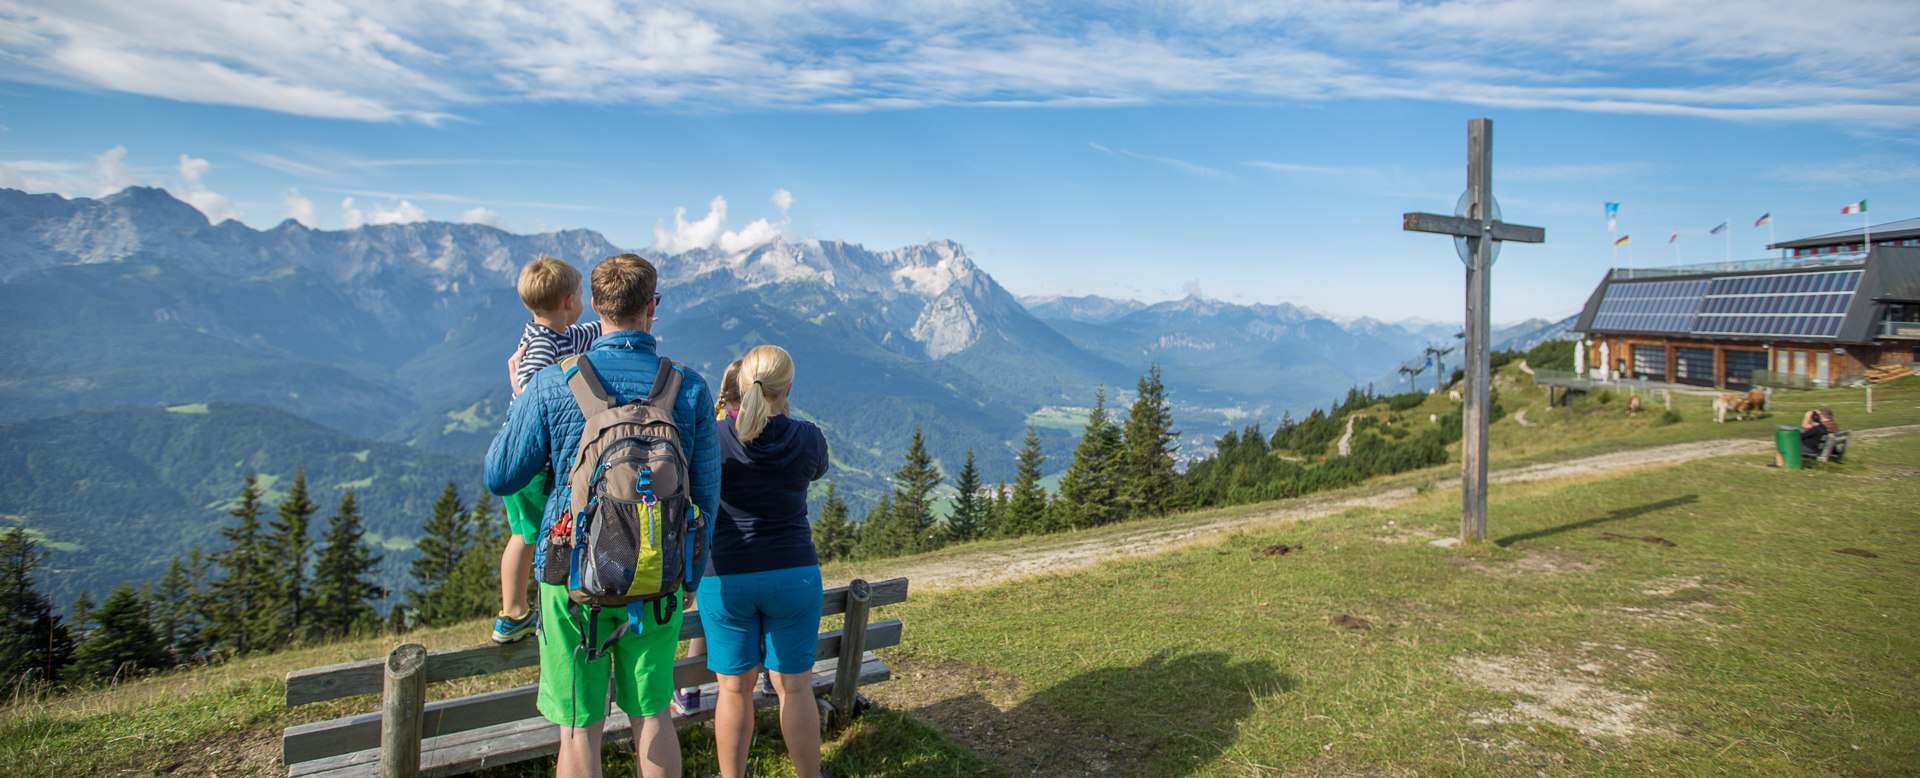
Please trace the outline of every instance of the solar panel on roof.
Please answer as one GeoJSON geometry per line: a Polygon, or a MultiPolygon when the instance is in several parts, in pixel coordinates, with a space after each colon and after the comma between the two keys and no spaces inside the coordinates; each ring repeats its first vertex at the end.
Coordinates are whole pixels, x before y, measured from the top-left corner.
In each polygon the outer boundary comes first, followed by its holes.
{"type": "Polygon", "coordinates": [[[1699,310],[1687,330],[1695,335],[1786,335],[1806,337],[1832,337],[1837,334],[1852,293],[1857,287],[1862,270],[1852,269],[1840,271],[1717,278],[1713,280],[1701,299],[1699,310]]]}

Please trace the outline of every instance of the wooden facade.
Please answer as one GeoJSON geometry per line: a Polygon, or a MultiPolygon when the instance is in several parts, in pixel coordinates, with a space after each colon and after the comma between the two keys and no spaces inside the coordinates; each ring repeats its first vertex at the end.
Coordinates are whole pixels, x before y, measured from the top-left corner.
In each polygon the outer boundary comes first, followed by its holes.
{"type": "Polygon", "coordinates": [[[1920,363],[1920,343],[1863,345],[1784,341],[1769,343],[1694,338],[1594,333],[1587,341],[1586,365],[1610,369],[1611,376],[1741,391],[1754,386],[1754,370],[1766,370],[1768,383],[1821,387],[1841,385],[1863,379],[1867,367],[1920,363]]]}

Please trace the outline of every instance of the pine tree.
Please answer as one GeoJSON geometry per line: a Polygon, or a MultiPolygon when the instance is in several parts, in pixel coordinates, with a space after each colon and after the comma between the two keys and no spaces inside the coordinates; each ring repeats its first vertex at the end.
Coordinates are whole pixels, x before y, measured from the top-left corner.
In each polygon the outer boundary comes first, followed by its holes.
{"type": "Polygon", "coordinates": [[[441,495],[435,502],[432,516],[423,528],[423,535],[415,545],[420,556],[410,563],[410,574],[416,586],[408,595],[409,605],[417,613],[418,625],[437,626],[455,620],[458,610],[446,601],[447,586],[470,543],[468,521],[469,517],[461,505],[455,483],[450,479],[441,495]]]}
{"type": "Polygon", "coordinates": [[[912,553],[939,547],[932,512],[933,492],[944,478],[925,448],[922,430],[916,426],[902,465],[893,477],[894,489],[890,518],[910,540],[898,553],[912,553]]]}
{"type": "Polygon", "coordinates": [[[489,495],[482,487],[467,520],[473,540],[463,551],[448,580],[442,617],[446,621],[492,616],[500,609],[500,587],[499,575],[501,552],[507,543],[509,530],[504,517],[493,510],[489,495]]]}
{"type": "Polygon", "coordinates": [[[166,667],[170,662],[165,646],[148,621],[145,605],[132,587],[123,583],[113,589],[95,615],[97,625],[75,652],[75,669],[80,676],[98,679],[124,678],[140,670],[151,670],[166,667]]]}
{"type": "Polygon", "coordinates": [[[855,528],[850,519],[848,507],[838,496],[835,483],[830,481],[827,494],[821,505],[819,514],[812,524],[812,534],[817,553],[823,563],[851,558],[856,546],[855,528]]]}
{"type": "Polygon", "coordinates": [[[958,493],[953,504],[952,513],[947,522],[947,536],[951,542],[967,542],[981,537],[988,523],[987,514],[989,507],[988,498],[982,494],[980,479],[976,468],[974,452],[969,448],[962,471],[955,479],[955,487],[958,493]]]}
{"type": "Polygon", "coordinates": [[[54,611],[50,599],[35,587],[32,574],[46,557],[24,528],[16,527],[0,533],[0,686],[7,686],[27,678],[56,683],[73,660],[74,643],[66,626],[54,611]]]}
{"type": "Polygon", "coordinates": [[[274,647],[290,646],[307,639],[308,562],[312,551],[311,524],[318,507],[310,500],[303,466],[297,469],[295,478],[286,497],[279,504],[276,517],[270,522],[264,544],[267,554],[278,563],[277,575],[272,576],[267,598],[261,609],[255,632],[271,641],[274,647]]]}
{"type": "Polygon", "coordinates": [[[1178,478],[1174,468],[1178,433],[1172,429],[1172,409],[1166,397],[1159,364],[1154,364],[1139,382],[1136,397],[1124,427],[1120,472],[1116,485],[1118,499],[1125,514],[1130,517],[1159,515],[1166,511],[1178,485],[1178,478]]]}
{"type": "MultiPolygon", "coordinates": [[[[174,663],[182,662],[198,648],[198,622],[195,605],[198,594],[196,582],[188,567],[178,556],[171,560],[167,570],[147,601],[155,633],[174,663]]],[[[193,559],[198,560],[199,549],[195,546],[191,552],[193,559]]]]}
{"type": "Polygon", "coordinates": [[[912,529],[901,522],[894,509],[891,493],[882,496],[863,518],[859,526],[857,554],[860,559],[877,559],[912,553],[914,535],[912,529]]]}
{"type": "Polygon", "coordinates": [[[1074,529],[1102,525],[1117,520],[1120,516],[1117,491],[1120,432],[1107,418],[1103,386],[1096,393],[1096,402],[1070,464],[1060,483],[1060,496],[1049,528],[1053,530],[1074,529]]]}
{"type": "Polygon", "coordinates": [[[69,607],[67,621],[69,632],[79,640],[84,640],[92,625],[92,615],[97,606],[87,591],[82,590],[69,607]]]}
{"type": "Polygon", "coordinates": [[[245,480],[238,504],[228,512],[236,521],[234,525],[220,530],[229,544],[228,548],[213,555],[212,561],[221,571],[221,579],[214,585],[208,610],[207,641],[218,649],[244,654],[263,646],[259,633],[254,631],[274,580],[269,570],[259,522],[261,492],[255,475],[249,474],[245,480]]]}
{"type": "Polygon", "coordinates": [[[349,490],[345,494],[337,511],[330,519],[323,537],[323,544],[314,568],[309,622],[318,638],[327,639],[343,637],[377,623],[378,617],[373,604],[384,592],[373,580],[381,556],[375,554],[365,541],[362,521],[357,509],[354,492],[349,490]]]}
{"type": "Polygon", "coordinates": [[[1005,481],[997,482],[993,490],[991,499],[986,502],[986,519],[981,532],[981,537],[999,537],[1003,535],[1002,529],[1005,523],[1009,500],[1009,489],[1005,481]]]}
{"type": "Polygon", "coordinates": [[[1042,477],[1042,469],[1047,459],[1042,450],[1036,426],[1030,424],[1023,448],[1018,457],[1016,477],[1000,527],[1000,535],[1009,537],[1038,533],[1045,530],[1048,496],[1040,481],[1042,477]]]}

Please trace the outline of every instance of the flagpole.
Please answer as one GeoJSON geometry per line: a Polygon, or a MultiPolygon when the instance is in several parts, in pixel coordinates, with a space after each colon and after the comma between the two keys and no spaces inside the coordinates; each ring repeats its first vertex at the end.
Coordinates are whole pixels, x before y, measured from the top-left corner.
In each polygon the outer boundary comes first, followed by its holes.
{"type": "Polygon", "coordinates": [[[1727,260],[1730,270],[1733,262],[1732,241],[1731,217],[1727,217],[1724,222],[1727,226],[1725,231],[1726,235],[1726,252],[1727,260]]]}
{"type": "Polygon", "coordinates": [[[1863,218],[1863,256],[1869,254],[1871,246],[1870,221],[1868,210],[1865,206],[1865,200],[1863,200],[1861,210],[1863,218]]]}

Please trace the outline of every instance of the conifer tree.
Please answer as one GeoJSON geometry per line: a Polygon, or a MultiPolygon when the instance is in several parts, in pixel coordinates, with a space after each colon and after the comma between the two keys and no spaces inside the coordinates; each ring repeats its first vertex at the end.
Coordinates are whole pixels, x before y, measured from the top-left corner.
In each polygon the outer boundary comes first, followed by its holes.
{"type": "Polygon", "coordinates": [[[1044,532],[1048,497],[1041,483],[1042,469],[1047,459],[1042,450],[1036,426],[1031,423],[1017,462],[1016,479],[1000,524],[1000,535],[1010,537],[1044,532]]]}
{"type": "Polygon", "coordinates": [[[1002,531],[1007,513],[1009,498],[1009,489],[1005,481],[1000,481],[995,486],[990,500],[986,501],[986,519],[981,532],[981,537],[999,537],[1003,535],[1002,531]]]}
{"type": "Polygon", "coordinates": [[[269,524],[264,546],[269,558],[275,561],[276,574],[270,580],[269,595],[261,610],[256,633],[271,641],[274,647],[287,647],[307,638],[308,561],[312,553],[311,523],[317,507],[309,496],[304,470],[302,466],[296,469],[296,475],[287,495],[279,504],[276,516],[269,524]]]}
{"type": "Polygon", "coordinates": [[[876,559],[912,553],[913,531],[899,521],[893,508],[892,497],[890,493],[882,496],[861,521],[858,534],[857,556],[862,559],[876,559]]]}
{"type": "Polygon", "coordinates": [[[420,557],[411,562],[409,570],[415,586],[408,596],[410,607],[417,612],[418,624],[435,626],[453,621],[458,610],[446,601],[447,588],[461,559],[470,543],[468,515],[461,505],[456,484],[450,479],[441,496],[436,500],[431,517],[423,528],[423,535],[415,545],[420,557]]]}
{"type": "Polygon", "coordinates": [[[501,551],[507,543],[509,530],[503,516],[494,512],[489,494],[482,488],[468,516],[469,534],[473,540],[463,551],[448,580],[442,617],[443,622],[494,615],[499,610],[500,590],[499,572],[501,551]]]}
{"type": "Polygon", "coordinates": [[[1120,514],[1117,487],[1117,465],[1120,452],[1119,430],[1107,418],[1103,386],[1096,393],[1096,402],[1070,464],[1060,483],[1060,498],[1056,503],[1049,529],[1058,530],[1097,526],[1117,520],[1120,514]]]}
{"type": "Polygon", "coordinates": [[[817,554],[823,563],[851,558],[856,546],[855,528],[850,519],[848,507],[837,495],[836,483],[829,481],[827,494],[821,505],[820,511],[812,525],[812,535],[817,554]]]}
{"type": "Polygon", "coordinates": [[[968,449],[963,469],[955,480],[955,487],[958,493],[953,503],[951,515],[947,522],[947,536],[950,542],[967,542],[981,537],[987,525],[988,498],[982,494],[980,479],[976,467],[973,449],[968,449]]]}
{"type": "Polygon", "coordinates": [[[320,554],[314,568],[312,598],[309,621],[316,635],[322,639],[340,638],[377,623],[377,614],[372,603],[384,593],[373,579],[381,557],[375,554],[365,541],[362,520],[357,510],[355,493],[349,489],[345,494],[337,511],[329,520],[320,554]]]}
{"type": "Polygon", "coordinates": [[[1174,468],[1178,433],[1172,429],[1172,409],[1166,397],[1159,364],[1154,364],[1139,382],[1136,397],[1124,427],[1119,480],[1116,484],[1117,496],[1125,515],[1132,517],[1160,515],[1166,511],[1178,485],[1178,478],[1174,468]]]}
{"type": "Polygon", "coordinates": [[[73,660],[74,643],[66,626],[54,611],[50,599],[36,588],[32,574],[46,557],[23,527],[15,527],[0,533],[0,688],[28,678],[57,683],[73,660]]]}
{"type": "MultiPolygon", "coordinates": [[[[199,622],[196,605],[198,582],[188,566],[178,557],[174,557],[148,601],[150,616],[157,637],[175,663],[183,662],[198,649],[199,622]]],[[[200,553],[197,546],[190,551],[192,560],[198,563],[200,553]]]]}
{"type": "Polygon", "coordinates": [[[82,590],[69,607],[66,622],[70,633],[78,640],[84,640],[92,625],[92,612],[97,608],[88,591],[82,590]]]}
{"type": "Polygon", "coordinates": [[[889,518],[892,524],[897,525],[906,542],[897,553],[911,553],[933,549],[938,545],[932,512],[933,492],[944,478],[926,450],[922,430],[916,427],[910,441],[910,445],[901,467],[893,476],[894,490],[889,518]]]}
{"type": "Polygon", "coordinates": [[[124,583],[114,588],[94,616],[97,625],[75,651],[75,669],[80,676],[97,679],[122,678],[140,670],[160,669],[170,663],[164,644],[149,623],[144,603],[132,587],[124,583]]]}
{"type": "Polygon", "coordinates": [[[250,473],[245,480],[238,504],[228,513],[236,519],[234,525],[221,529],[222,534],[229,544],[228,548],[213,555],[212,561],[221,571],[221,577],[213,587],[207,612],[207,640],[218,649],[244,654],[263,646],[256,628],[273,583],[268,567],[259,519],[261,493],[256,476],[250,473]]]}

